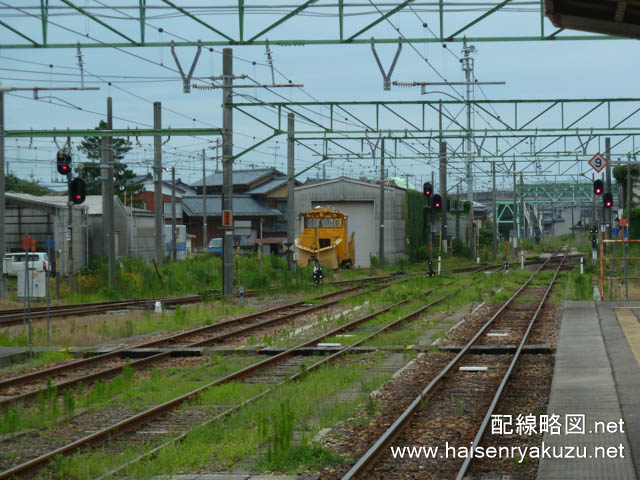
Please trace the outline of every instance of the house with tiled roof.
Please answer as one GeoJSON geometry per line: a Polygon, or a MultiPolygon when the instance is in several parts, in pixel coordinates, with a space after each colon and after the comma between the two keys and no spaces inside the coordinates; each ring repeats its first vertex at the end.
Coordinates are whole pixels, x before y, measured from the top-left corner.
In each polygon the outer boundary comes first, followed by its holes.
{"type": "MultiPolygon", "coordinates": [[[[272,245],[272,251],[280,251],[287,235],[286,215],[287,209],[287,178],[284,173],[274,168],[262,168],[258,169],[233,169],[233,199],[234,241],[242,246],[251,247],[257,244],[272,245]]],[[[183,196],[184,220],[190,234],[195,236],[194,245],[203,245],[203,215],[206,207],[201,194],[206,190],[207,239],[222,237],[221,219],[222,211],[222,186],[223,180],[222,171],[216,171],[204,178],[205,187],[201,178],[189,186],[195,191],[195,195],[187,195],[183,196]]]]}

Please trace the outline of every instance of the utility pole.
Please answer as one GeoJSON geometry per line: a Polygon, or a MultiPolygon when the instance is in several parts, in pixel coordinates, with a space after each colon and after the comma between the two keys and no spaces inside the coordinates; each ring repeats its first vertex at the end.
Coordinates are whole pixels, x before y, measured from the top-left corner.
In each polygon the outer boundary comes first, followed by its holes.
{"type": "MultiPolygon", "coordinates": [[[[605,137],[605,155],[607,160],[606,173],[606,185],[605,192],[611,192],[611,141],[610,137],[605,137]]],[[[608,224],[606,235],[609,240],[611,237],[611,232],[612,216],[611,209],[605,209],[605,214],[604,223],[608,224]]]]}
{"type": "Polygon", "coordinates": [[[472,95],[472,77],[474,66],[474,59],[469,56],[476,51],[475,46],[468,45],[465,38],[463,43],[463,47],[462,51],[464,56],[461,60],[462,68],[465,73],[466,79],[466,92],[467,114],[467,130],[466,134],[467,140],[467,167],[466,171],[467,177],[467,201],[473,201],[473,162],[471,121],[472,115],[471,101],[472,95]]]}
{"type": "Polygon", "coordinates": [[[631,169],[631,157],[632,156],[628,155],[627,174],[626,205],[627,203],[627,225],[628,239],[631,239],[631,218],[632,208],[631,201],[632,197],[631,192],[632,188],[631,169]]]}
{"type": "MultiPolygon", "coordinates": [[[[73,242],[74,238],[73,225],[73,203],[69,198],[68,203],[68,222],[69,244],[69,256],[68,260],[69,272],[69,284],[71,293],[75,293],[74,263],[73,250],[73,242]]],[[[70,190],[70,182],[69,175],[67,175],[67,179],[68,193],[70,190]]]]}
{"type": "Polygon", "coordinates": [[[439,151],[440,155],[439,162],[439,188],[441,193],[442,203],[441,237],[444,247],[443,251],[447,253],[447,217],[448,203],[446,173],[446,150],[447,144],[441,139],[439,143],[439,151]]]}
{"type": "MultiPolygon", "coordinates": [[[[164,230],[163,221],[163,209],[162,180],[162,140],[161,136],[154,136],[154,215],[155,225],[154,248],[155,259],[158,264],[162,265],[164,256],[163,247],[164,230]]],[[[160,129],[162,124],[161,119],[161,102],[154,102],[154,129],[160,129]]]]}
{"type": "Polygon", "coordinates": [[[517,219],[517,195],[516,172],[516,163],[514,159],[513,164],[513,226],[512,230],[513,234],[513,246],[514,254],[517,258],[517,240],[518,236],[517,219]]]}
{"type": "Polygon", "coordinates": [[[295,182],[294,173],[294,133],[295,121],[293,113],[288,113],[287,153],[287,242],[289,245],[288,257],[289,269],[293,273],[295,269],[295,265],[293,261],[293,254],[291,249],[294,243],[295,233],[294,229],[295,221],[295,214],[294,191],[295,182]]]}
{"type": "Polygon", "coordinates": [[[523,178],[523,174],[521,171],[520,176],[520,187],[521,185],[520,194],[520,204],[521,238],[522,243],[526,237],[527,233],[526,224],[525,205],[524,201],[523,178]]]}
{"type": "Polygon", "coordinates": [[[456,200],[457,204],[456,215],[456,237],[459,241],[460,239],[460,187],[459,182],[456,186],[456,200]]]}
{"type": "Polygon", "coordinates": [[[0,219],[4,219],[0,223],[0,254],[3,258],[0,262],[0,300],[4,300],[8,298],[7,283],[7,272],[4,271],[4,255],[6,250],[5,227],[5,165],[5,144],[4,107],[4,91],[0,88],[0,219]]]}
{"type": "Polygon", "coordinates": [[[172,167],[172,189],[171,204],[171,208],[172,222],[171,220],[172,231],[171,235],[172,241],[172,258],[174,262],[177,260],[177,252],[176,221],[176,201],[175,178],[175,167],[172,167]]]}
{"type": "Polygon", "coordinates": [[[384,223],[385,219],[384,214],[385,214],[384,201],[384,172],[385,168],[384,163],[385,148],[384,147],[385,140],[383,137],[381,141],[380,182],[380,195],[379,204],[380,202],[379,211],[380,218],[379,239],[379,260],[380,266],[384,266],[384,223]]]}
{"type": "MultiPolygon", "coordinates": [[[[104,222],[106,249],[108,260],[108,286],[115,286],[116,281],[115,258],[115,236],[114,231],[115,227],[114,214],[114,197],[115,193],[114,186],[113,142],[110,137],[103,137],[102,142],[105,153],[104,159],[105,167],[103,170],[106,174],[103,192],[103,208],[106,207],[104,211],[104,222]]],[[[112,98],[108,96],[107,101],[107,129],[113,130],[112,98]]]]}
{"type": "MultiPolygon", "coordinates": [[[[596,195],[592,193],[592,199],[593,197],[592,204],[592,225],[593,225],[597,226],[596,207],[596,195]]],[[[592,172],[592,185],[595,180],[595,176],[592,172]]]]}
{"type": "MultiPolygon", "coordinates": [[[[231,48],[223,48],[223,145],[222,143],[223,166],[222,210],[232,211],[233,197],[233,180],[232,176],[233,162],[233,94],[232,86],[233,84],[233,57],[231,48]]],[[[233,293],[233,226],[224,228],[223,241],[223,295],[227,298],[231,297],[233,293]]]]}
{"type": "MultiPolygon", "coordinates": [[[[203,175],[202,184],[203,192],[202,190],[203,200],[203,215],[202,219],[203,225],[203,252],[207,253],[208,245],[207,220],[207,202],[206,191],[207,187],[206,182],[206,162],[205,149],[203,149],[202,154],[202,169],[203,175]]],[[[217,144],[216,146],[216,159],[217,157],[217,144]]]]}
{"type": "Polygon", "coordinates": [[[495,160],[492,163],[492,184],[493,200],[492,204],[493,212],[493,217],[492,234],[493,240],[492,244],[493,248],[493,258],[497,260],[497,252],[498,248],[497,241],[497,228],[498,224],[497,211],[497,203],[496,180],[496,169],[495,160]]]}

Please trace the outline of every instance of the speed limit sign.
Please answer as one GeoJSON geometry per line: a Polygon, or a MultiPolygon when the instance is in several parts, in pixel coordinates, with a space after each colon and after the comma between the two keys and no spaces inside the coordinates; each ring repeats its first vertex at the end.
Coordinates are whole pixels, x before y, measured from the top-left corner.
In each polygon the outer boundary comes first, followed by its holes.
{"type": "Polygon", "coordinates": [[[607,159],[600,153],[598,153],[592,157],[588,162],[591,167],[598,173],[602,171],[608,164],[608,163],[607,159]]]}

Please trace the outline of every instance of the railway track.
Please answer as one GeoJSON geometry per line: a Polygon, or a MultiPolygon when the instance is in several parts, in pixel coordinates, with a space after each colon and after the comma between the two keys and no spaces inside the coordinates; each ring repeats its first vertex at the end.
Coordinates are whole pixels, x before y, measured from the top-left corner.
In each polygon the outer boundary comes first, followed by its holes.
{"type": "MultiPolygon", "coordinates": [[[[271,370],[276,372],[269,388],[258,395],[222,412],[199,427],[225,417],[246,405],[262,397],[284,382],[299,379],[301,375],[298,362],[292,359],[297,350],[314,345],[329,337],[345,331],[351,330],[368,321],[401,305],[407,304],[409,300],[403,300],[331,330],[319,336],[301,343],[277,355],[273,356],[209,383],[185,394],[119,421],[107,427],[49,451],[27,461],[0,472],[0,479],[28,475],[46,466],[48,461],[58,455],[69,454],[81,448],[102,443],[116,435],[142,425],[167,414],[186,401],[193,398],[209,388],[236,380],[263,377],[271,370]]],[[[305,370],[309,372],[342,356],[361,344],[382,333],[421,316],[430,308],[446,299],[450,294],[440,297],[402,317],[392,321],[358,341],[325,358],[316,362],[305,370]]],[[[179,441],[187,434],[183,432],[165,444],[179,441]]],[[[435,288],[420,295],[421,299],[432,293],[435,288]]],[[[159,451],[157,447],[153,452],[159,451]]],[[[450,282],[447,287],[455,282],[450,282]]]]}
{"type": "MultiPolygon", "coordinates": [[[[492,264],[460,268],[451,270],[450,273],[458,274],[459,273],[477,273],[503,269],[505,265],[501,263],[499,264],[492,264]]],[[[538,258],[532,258],[524,262],[525,267],[534,265],[545,264],[544,269],[548,269],[553,268],[548,265],[544,259],[538,258]]],[[[577,262],[573,261],[569,261],[569,258],[575,258],[577,261],[577,257],[567,257],[567,261],[563,265],[561,269],[563,271],[568,271],[576,266],[577,262]]],[[[511,268],[519,268],[520,264],[518,261],[511,264],[511,268]]]]}
{"type": "MultiPolygon", "coordinates": [[[[156,301],[161,301],[164,306],[173,306],[197,303],[201,301],[200,295],[191,295],[183,297],[133,300],[103,302],[83,304],[54,306],[50,307],[49,314],[50,318],[56,318],[74,316],[83,316],[119,310],[137,308],[144,309],[153,308],[156,301]]],[[[0,310],[0,327],[21,324],[26,317],[24,309],[10,309],[0,310]]],[[[47,307],[32,307],[30,315],[32,320],[39,320],[47,318],[47,307]]]]}
{"type": "MultiPolygon", "coordinates": [[[[112,301],[81,304],[50,306],[52,307],[32,307],[29,315],[32,320],[39,320],[46,319],[48,314],[50,318],[61,318],[75,316],[85,316],[127,309],[152,309],[157,301],[162,302],[163,306],[172,307],[202,302],[202,295],[189,295],[182,297],[112,301]]],[[[22,324],[25,320],[26,316],[24,308],[0,309],[0,327],[22,324]]],[[[375,277],[329,282],[325,283],[326,286],[340,286],[388,280],[397,277],[397,275],[387,275],[375,277]]],[[[280,288],[269,288],[271,289],[248,290],[242,295],[249,297],[260,295],[266,295],[277,292],[280,288]]],[[[238,292],[233,295],[238,298],[238,292]]],[[[217,296],[221,295],[213,293],[217,296]]]]}
{"type": "MultiPolygon", "coordinates": [[[[402,410],[388,428],[381,434],[341,479],[346,480],[361,478],[383,478],[390,472],[394,472],[394,478],[402,478],[401,473],[406,473],[406,478],[417,478],[420,474],[419,468],[425,468],[424,458],[421,465],[414,465],[407,461],[401,463],[394,460],[390,454],[389,448],[393,442],[397,445],[414,445],[421,444],[437,423],[444,420],[435,418],[435,413],[428,415],[429,407],[438,398],[449,396],[455,399],[456,384],[450,379],[454,374],[454,368],[465,359],[471,348],[482,339],[487,339],[488,329],[496,327],[500,320],[504,320],[499,328],[504,328],[514,323],[519,325],[519,340],[517,349],[501,377],[471,444],[471,449],[478,447],[509,379],[520,357],[522,351],[567,257],[566,251],[560,258],[553,277],[543,292],[537,292],[538,288],[530,286],[536,275],[552,262],[559,251],[555,251],[553,256],[543,263],[513,295],[477,331],[454,358],[449,361],[429,382],[406,408],[402,410]],[[525,308],[515,300],[534,293],[539,293],[540,299],[536,304],[525,308]],[[425,405],[427,397],[430,404],[425,405]]],[[[437,476],[462,480],[468,471],[472,459],[469,455],[461,465],[456,465],[457,472],[438,469],[437,476]]],[[[467,438],[456,430],[457,437],[452,440],[453,444],[468,446],[467,438]]],[[[473,386],[474,395],[480,396],[490,388],[482,383],[473,386]]],[[[444,431],[439,430],[437,436],[443,445],[446,438],[444,431]]],[[[490,385],[493,372],[490,370],[484,373],[490,385]]],[[[509,338],[501,342],[513,341],[509,338]]],[[[446,462],[442,458],[438,462],[446,462]]]]}
{"type": "MultiPolygon", "coordinates": [[[[225,343],[235,338],[257,334],[269,328],[330,307],[336,304],[349,294],[359,295],[363,285],[359,284],[313,298],[323,303],[308,303],[298,301],[213,324],[194,328],[164,337],[136,344],[134,348],[147,348],[168,347],[165,351],[129,362],[122,356],[130,347],[123,348],[99,355],[13,377],[0,380],[0,407],[8,407],[17,403],[35,399],[50,379],[60,395],[66,389],[74,389],[81,381],[83,385],[89,385],[98,380],[111,378],[120,374],[127,365],[135,370],[147,367],[172,356],[171,348],[193,348],[225,343]]],[[[381,280],[366,283],[380,284],[381,280]]]]}

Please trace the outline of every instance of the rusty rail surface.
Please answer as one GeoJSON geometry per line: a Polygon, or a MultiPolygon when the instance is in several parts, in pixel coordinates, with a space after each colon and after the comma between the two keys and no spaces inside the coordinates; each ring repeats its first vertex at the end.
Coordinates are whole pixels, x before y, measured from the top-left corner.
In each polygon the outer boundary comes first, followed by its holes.
{"type": "MultiPolygon", "coordinates": [[[[144,423],[157,416],[165,413],[212,387],[236,380],[268,366],[292,354],[297,350],[318,343],[323,339],[354,327],[409,301],[403,300],[345,325],[338,327],[311,340],[304,342],[281,353],[235,372],[173,399],[134,415],[115,424],[11,468],[0,473],[0,480],[32,474],[45,466],[48,461],[58,455],[69,454],[80,448],[102,443],[117,434],[144,423]]],[[[373,337],[404,322],[409,321],[420,315],[429,308],[439,303],[450,295],[446,295],[395,321],[394,321],[359,341],[310,366],[307,370],[312,370],[334,359],[373,337]]],[[[321,297],[337,295],[344,292],[334,292],[321,297]]],[[[292,380],[299,378],[300,373],[288,378],[292,380]]],[[[435,288],[423,294],[430,294],[435,288]]],[[[349,290],[359,288],[352,286],[349,290]]],[[[450,285],[455,282],[451,282],[445,286],[450,285]]],[[[259,396],[266,394],[262,392],[259,396]]]]}
{"type": "Polygon", "coordinates": [[[373,466],[379,457],[386,449],[387,445],[395,439],[408,423],[423,403],[423,400],[458,363],[462,358],[479,339],[494,321],[501,316],[504,312],[531,282],[534,278],[555,255],[561,249],[557,249],[550,258],[546,260],[500,308],[491,318],[484,323],[471,339],[460,351],[429,383],[403,412],[352,467],[341,479],[346,480],[358,478],[373,466]]]}

